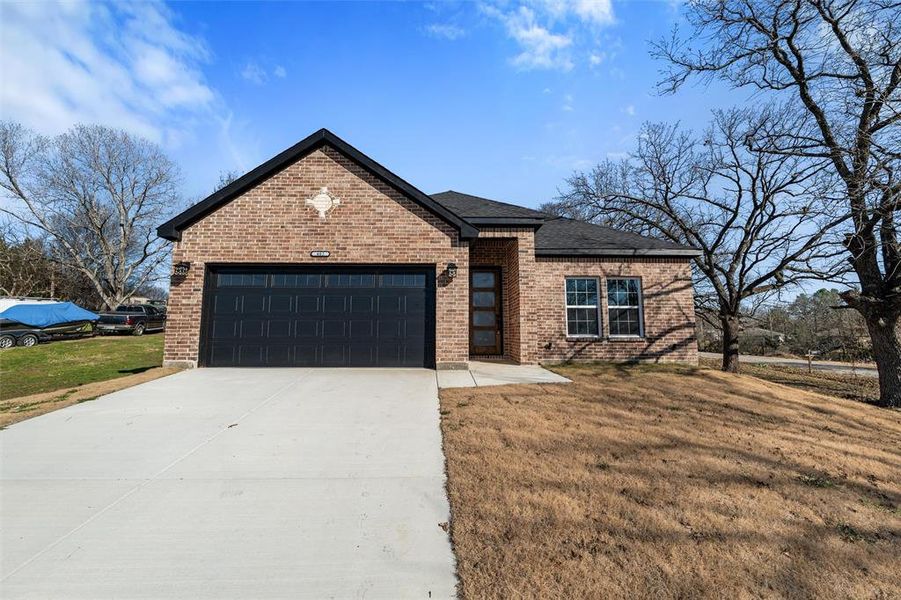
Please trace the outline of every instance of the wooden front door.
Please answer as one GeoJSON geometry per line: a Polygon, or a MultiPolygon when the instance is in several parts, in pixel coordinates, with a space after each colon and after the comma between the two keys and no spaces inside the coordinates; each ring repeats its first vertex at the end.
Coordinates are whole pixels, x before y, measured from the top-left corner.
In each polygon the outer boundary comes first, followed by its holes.
{"type": "Polygon", "coordinates": [[[470,355],[499,355],[503,353],[502,344],[501,271],[497,268],[487,268],[473,267],[470,274],[470,355]]]}

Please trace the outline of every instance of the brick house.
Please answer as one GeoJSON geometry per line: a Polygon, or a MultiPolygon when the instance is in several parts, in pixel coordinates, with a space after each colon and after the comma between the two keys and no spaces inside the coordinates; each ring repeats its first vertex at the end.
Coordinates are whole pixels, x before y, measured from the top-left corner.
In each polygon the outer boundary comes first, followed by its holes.
{"type": "Polygon", "coordinates": [[[419,366],[460,369],[472,358],[503,358],[522,363],[582,360],[697,362],[690,262],[694,249],[604,227],[556,217],[527,208],[450,191],[428,196],[326,130],[320,130],[158,227],[158,234],[174,243],[164,363],[209,366],[419,366]]]}

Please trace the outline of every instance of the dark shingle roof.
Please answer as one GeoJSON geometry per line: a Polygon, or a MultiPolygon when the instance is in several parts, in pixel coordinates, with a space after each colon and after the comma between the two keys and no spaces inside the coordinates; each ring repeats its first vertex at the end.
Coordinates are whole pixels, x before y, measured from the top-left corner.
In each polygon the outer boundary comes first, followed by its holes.
{"type": "Polygon", "coordinates": [[[607,227],[555,216],[528,208],[452,191],[447,191],[430,196],[437,202],[467,221],[477,226],[527,225],[536,227],[536,255],[555,256],[631,256],[635,255],[682,256],[696,255],[698,251],[690,247],[607,227]]]}
{"type": "Polygon", "coordinates": [[[548,214],[524,207],[453,191],[447,191],[431,195],[432,198],[461,217],[468,220],[472,219],[476,220],[481,219],[498,218],[502,219],[519,218],[545,220],[552,217],[548,214]]]}
{"type": "Polygon", "coordinates": [[[555,218],[544,223],[536,232],[536,255],[636,255],[649,254],[666,255],[694,255],[698,252],[690,247],[617,229],[564,218],[555,218]]]}

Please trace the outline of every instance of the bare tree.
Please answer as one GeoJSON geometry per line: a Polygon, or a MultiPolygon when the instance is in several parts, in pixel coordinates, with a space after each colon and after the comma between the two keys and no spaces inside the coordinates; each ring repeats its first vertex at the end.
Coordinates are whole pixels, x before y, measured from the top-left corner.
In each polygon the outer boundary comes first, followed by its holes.
{"type": "Polygon", "coordinates": [[[160,267],[167,258],[168,243],[156,236],[155,226],[164,219],[164,215],[179,205],[177,168],[155,144],[123,132],[100,126],[77,126],[68,132],[53,138],[39,136],[15,123],[3,122],[0,126],[0,185],[11,201],[0,210],[11,216],[27,231],[37,233],[46,238],[51,258],[64,268],[80,272],[91,282],[107,307],[112,308],[133,294],[136,289],[160,277],[160,267]]]}
{"type": "Polygon", "coordinates": [[[695,258],[696,302],[700,318],[714,316],[722,332],[722,370],[739,371],[739,335],[743,311],[764,294],[771,294],[808,276],[807,270],[830,265],[830,249],[823,243],[831,227],[822,162],[792,156],[763,153],[748,147],[747,136],[768,120],[782,118],[781,112],[734,110],[714,112],[713,122],[701,138],[672,124],[644,124],[635,153],[623,161],[602,163],[589,172],[571,176],[555,210],[699,248],[701,255],[695,258]]]}
{"type": "Polygon", "coordinates": [[[901,251],[896,220],[901,194],[901,3],[891,0],[695,0],[686,9],[697,48],[678,35],[654,45],[653,54],[669,63],[660,87],[666,92],[676,91],[691,75],[721,79],[734,86],[761,90],[790,103],[798,113],[807,117],[803,128],[766,130],[764,144],[779,153],[825,159],[843,187],[845,213],[843,246],[859,287],[841,294],[844,301],[864,317],[872,342],[880,383],[880,405],[901,407],[901,340],[898,329],[901,314],[901,251]]]}
{"type": "Polygon", "coordinates": [[[48,283],[52,267],[46,259],[42,242],[35,239],[17,239],[10,227],[3,227],[0,231],[0,294],[13,297],[24,296],[42,296],[50,294],[48,283]]]}
{"type": "Polygon", "coordinates": [[[236,170],[226,170],[224,171],[220,171],[217,183],[214,187],[213,192],[214,193],[230,184],[239,178],[243,174],[236,170]]]}

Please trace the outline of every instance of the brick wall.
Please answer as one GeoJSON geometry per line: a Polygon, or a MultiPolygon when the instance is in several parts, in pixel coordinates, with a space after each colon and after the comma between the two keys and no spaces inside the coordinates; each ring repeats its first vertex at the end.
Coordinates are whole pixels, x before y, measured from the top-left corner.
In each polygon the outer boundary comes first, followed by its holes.
{"type": "Polygon", "coordinates": [[[468,355],[468,311],[469,243],[460,241],[456,230],[330,147],[325,147],[305,157],[184,230],[173,252],[173,262],[188,261],[191,267],[187,277],[173,278],[170,293],[164,359],[169,363],[195,363],[198,359],[203,284],[206,263],[360,264],[435,264],[440,275],[451,261],[458,265],[458,276],[453,280],[438,276],[436,323],[436,361],[441,365],[466,362],[468,355]],[[324,220],[304,201],[317,193],[323,185],[341,202],[324,220]],[[332,254],[326,259],[312,259],[309,254],[313,249],[327,249],[332,254]]]}
{"type": "Polygon", "coordinates": [[[522,310],[531,314],[535,322],[535,357],[542,362],[570,360],[697,362],[697,351],[690,260],[681,258],[625,258],[621,260],[606,259],[538,257],[533,284],[527,288],[527,299],[522,310]],[[609,277],[640,277],[643,295],[644,339],[612,339],[607,336],[607,299],[605,278],[609,277]],[[597,277],[600,281],[602,334],[599,339],[572,339],[567,337],[564,291],[565,279],[569,276],[597,277]]]}

